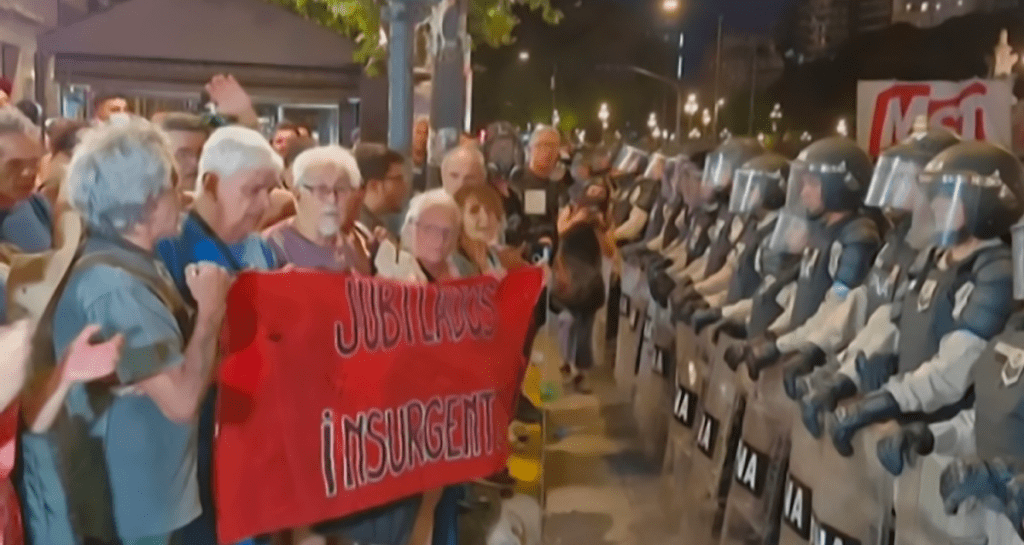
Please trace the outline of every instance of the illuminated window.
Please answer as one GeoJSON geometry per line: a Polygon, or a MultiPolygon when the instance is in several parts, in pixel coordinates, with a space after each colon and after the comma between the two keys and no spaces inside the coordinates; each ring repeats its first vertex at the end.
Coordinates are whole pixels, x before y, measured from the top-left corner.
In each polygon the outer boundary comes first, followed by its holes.
{"type": "Polygon", "coordinates": [[[929,3],[927,2],[923,2],[921,5],[921,12],[927,12],[929,8],[929,3]]]}

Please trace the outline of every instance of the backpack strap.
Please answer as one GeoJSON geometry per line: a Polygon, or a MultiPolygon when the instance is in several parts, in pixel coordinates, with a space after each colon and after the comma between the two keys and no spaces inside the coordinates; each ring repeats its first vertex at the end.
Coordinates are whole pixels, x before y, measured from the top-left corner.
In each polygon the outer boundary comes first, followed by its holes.
{"type": "MultiPolygon", "coordinates": [[[[103,265],[121,269],[143,282],[152,293],[158,297],[161,301],[176,317],[182,312],[188,310],[188,306],[178,292],[171,277],[164,278],[130,264],[118,254],[113,252],[95,252],[82,255],[73,265],[72,275],[91,267],[103,265]]],[[[187,332],[183,331],[183,335],[187,336],[187,332]]]]}

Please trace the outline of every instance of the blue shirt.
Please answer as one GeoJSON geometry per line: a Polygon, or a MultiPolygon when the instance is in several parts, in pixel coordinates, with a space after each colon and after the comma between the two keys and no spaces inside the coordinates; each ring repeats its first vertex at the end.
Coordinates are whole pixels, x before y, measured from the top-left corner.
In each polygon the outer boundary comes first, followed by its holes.
{"type": "MultiPolygon", "coordinates": [[[[77,543],[83,535],[110,541],[110,521],[116,524],[116,538],[133,539],[170,533],[194,520],[201,512],[196,478],[197,434],[196,423],[180,424],[168,420],[148,396],[135,394],[115,395],[104,404],[85,385],[75,384],[64,399],[64,410],[72,425],[56,427],[45,434],[25,434],[22,445],[24,510],[29,534],[35,543],[77,543]]],[[[116,371],[122,385],[134,384],[183,364],[185,340],[176,318],[146,283],[120,267],[96,265],[72,274],[58,299],[53,326],[53,350],[59,360],[82,329],[89,324],[101,325],[105,338],[121,332],[126,342],[116,371]]],[[[85,252],[117,253],[122,262],[154,279],[165,276],[153,255],[126,243],[91,237],[86,244],[85,252]]]]}
{"type": "MultiPolygon", "coordinates": [[[[215,263],[234,273],[249,269],[270,270],[280,266],[273,250],[258,234],[252,233],[239,242],[230,244],[221,241],[195,212],[190,212],[183,223],[182,230],[178,236],[158,242],[157,251],[182,295],[190,302],[194,302],[185,280],[185,269],[188,265],[204,261],[215,263]]],[[[213,395],[208,395],[203,404],[200,415],[199,458],[199,474],[201,495],[205,498],[211,498],[211,485],[209,481],[209,469],[212,464],[212,444],[214,409],[213,395]]],[[[205,504],[203,516],[185,529],[183,540],[198,545],[215,544],[213,513],[207,511],[213,507],[205,504]]]]}
{"type": "Polygon", "coordinates": [[[165,264],[181,293],[191,300],[191,294],[185,281],[185,266],[203,261],[213,262],[224,267],[234,274],[246,269],[267,270],[278,268],[279,264],[271,247],[256,233],[250,234],[240,242],[228,244],[219,240],[200,217],[193,212],[188,214],[184,222],[179,236],[161,241],[157,246],[157,253],[165,264]]]}
{"type": "MultiPolygon", "coordinates": [[[[0,241],[14,245],[24,252],[29,253],[36,253],[46,251],[52,247],[52,237],[53,227],[52,210],[49,202],[41,194],[35,194],[16,205],[12,209],[0,211],[0,241]]],[[[0,323],[6,323],[6,297],[0,297],[0,323]]],[[[5,288],[5,282],[0,279],[0,288],[5,288]]]]}

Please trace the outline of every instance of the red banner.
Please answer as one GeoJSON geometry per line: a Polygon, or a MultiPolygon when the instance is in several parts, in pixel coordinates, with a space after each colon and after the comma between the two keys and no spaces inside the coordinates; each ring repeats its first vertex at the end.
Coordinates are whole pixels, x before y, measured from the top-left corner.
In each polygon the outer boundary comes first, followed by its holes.
{"type": "Polygon", "coordinates": [[[285,528],[298,527],[351,514],[428,490],[489,475],[503,467],[507,456],[507,430],[525,362],[523,346],[543,280],[540,269],[528,268],[511,272],[501,281],[485,277],[428,285],[402,284],[385,280],[317,272],[245,273],[238,278],[229,295],[222,347],[226,355],[219,372],[218,432],[215,444],[215,484],[219,541],[225,543],[285,528]]]}

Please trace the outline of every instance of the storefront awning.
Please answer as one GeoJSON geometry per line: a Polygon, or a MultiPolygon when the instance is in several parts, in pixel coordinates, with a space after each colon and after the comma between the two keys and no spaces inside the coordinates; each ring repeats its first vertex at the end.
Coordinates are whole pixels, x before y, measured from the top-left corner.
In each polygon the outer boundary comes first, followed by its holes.
{"type": "Polygon", "coordinates": [[[114,88],[125,91],[195,91],[215,73],[233,73],[255,97],[288,101],[322,100],[336,102],[348,96],[357,96],[362,69],[352,62],[353,43],[345,37],[265,0],[127,0],[72,24],[39,36],[39,52],[54,57],[55,76],[58,81],[114,88]]]}

